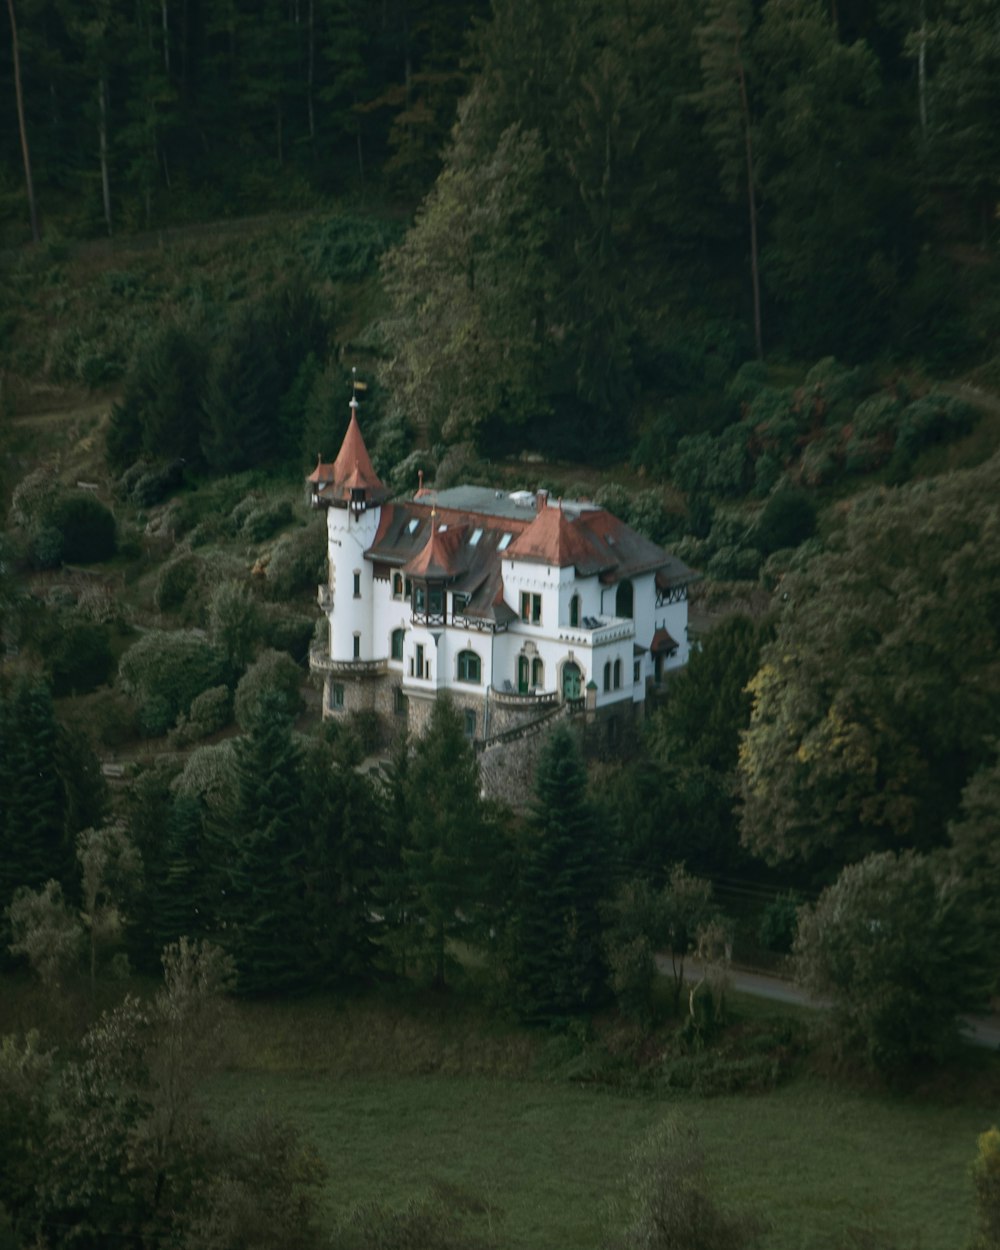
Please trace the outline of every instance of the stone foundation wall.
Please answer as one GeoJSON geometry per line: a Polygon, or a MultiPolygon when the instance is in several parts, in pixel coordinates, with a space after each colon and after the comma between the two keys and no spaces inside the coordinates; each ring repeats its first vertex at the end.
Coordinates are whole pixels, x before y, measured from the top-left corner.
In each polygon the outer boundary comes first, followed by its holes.
{"type": "Polygon", "coordinates": [[[530,729],[512,741],[495,743],[484,747],[479,755],[480,775],[483,793],[516,809],[523,810],[529,807],[534,796],[535,772],[540,755],[549,734],[557,724],[568,722],[573,731],[582,734],[584,728],[581,716],[569,718],[564,711],[539,722],[537,729],[530,729]]]}

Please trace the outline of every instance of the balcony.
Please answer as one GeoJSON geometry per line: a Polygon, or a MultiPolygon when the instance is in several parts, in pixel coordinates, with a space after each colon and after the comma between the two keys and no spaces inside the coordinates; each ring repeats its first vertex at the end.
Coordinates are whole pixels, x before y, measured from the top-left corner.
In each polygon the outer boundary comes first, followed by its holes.
{"type": "Polygon", "coordinates": [[[583,617],[580,626],[559,629],[559,640],[565,643],[594,648],[634,638],[635,634],[635,626],[632,618],[610,617],[606,616],[598,617],[583,617]]]}
{"type": "Polygon", "coordinates": [[[519,692],[509,680],[500,687],[494,686],[490,687],[490,696],[497,706],[524,709],[531,707],[541,709],[556,706],[560,700],[558,691],[544,691],[538,688],[533,688],[525,692],[519,692]]]}
{"type": "Polygon", "coordinates": [[[309,666],[312,673],[348,678],[360,678],[381,676],[388,673],[388,659],[360,660],[335,660],[330,657],[327,644],[321,643],[311,647],[309,657],[309,666]]]}

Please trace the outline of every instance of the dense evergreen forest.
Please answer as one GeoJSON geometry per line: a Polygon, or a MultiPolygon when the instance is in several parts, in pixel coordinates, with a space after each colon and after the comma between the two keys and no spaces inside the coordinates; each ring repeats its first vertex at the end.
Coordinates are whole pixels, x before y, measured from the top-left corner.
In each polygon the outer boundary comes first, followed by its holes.
{"type": "MultiPolygon", "coordinates": [[[[983,1010],[1000,985],[997,935],[1000,675],[1000,398],[1000,0],[289,0],[264,7],[245,0],[9,0],[0,29],[0,909],[0,971],[31,1031],[0,1038],[0,1245],[271,1246],[499,1246],[497,1235],[464,1237],[465,1207],[369,1208],[329,1236],[314,1156],[284,1123],[221,1124],[202,1094],[227,1025],[222,996],[295,1014],[304,995],[352,1005],[379,994],[478,1011],[479,1044],[503,1021],[576,1082],[671,1095],[762,1094],[807,1068],[913,1090],[957,1057],[961,1013],[983,1010]],[[354,364],[364,379],[362,422],[379,473],[398,490],[468,481],[590,496],[703,573],[695,604],[702,631],[690,663],[611,753],[561,728],[540,744],[533,790],[516,812],[485,799],[458,713],[442,699],[426,737],[389,746],[372,717],[323,724],[302,698],[326,553],[323,519],[301,507],[301,471],[341,443],[354,364]],[[725,974],[733,954],[787,968],[831,1007],[819,1042],[798,1022],[732,1024],[725,974]]],[[[718,1208],[695,1138],[670,1130],[634,1174],[635,1192],[606,1245],[766,1245],[770,1232],[753,1216],[718,1208]]],[[[975,1174],[983,1248],[995,1246],[1000,1137],[984,1135],[975,1174]]],[[[857,1229],[837,1245],[892,1245],[857,1229]]]]}

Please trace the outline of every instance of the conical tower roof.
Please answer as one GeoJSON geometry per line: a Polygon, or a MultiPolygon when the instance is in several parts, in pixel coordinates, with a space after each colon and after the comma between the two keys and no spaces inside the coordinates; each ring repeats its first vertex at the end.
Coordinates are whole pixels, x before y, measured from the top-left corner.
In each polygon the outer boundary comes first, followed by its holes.
{"type": "Polygon", "coordinates": [[[376,474],[364,441],[357,418],[358,401],[352,398],[350,422],[337,457],[332,464],[320,462],[306,480],[313,484],[316,501],[343,507],[358,498],[356,492],[363,492],[364,503],[382,503],[389,497],[390,492],[376,474]]]}

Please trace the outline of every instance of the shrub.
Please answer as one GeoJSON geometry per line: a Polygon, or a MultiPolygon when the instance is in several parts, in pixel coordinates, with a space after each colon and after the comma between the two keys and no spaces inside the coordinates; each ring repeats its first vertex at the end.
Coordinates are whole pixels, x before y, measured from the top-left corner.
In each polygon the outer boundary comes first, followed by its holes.
{"type": "Polygon", "coordinates": [[[159,503],[182,486],[184,477],[184,460],[176,459],[168,464],[147,470],[138,475],[131,488],[130,495],[133,503],[140,508],[147,508],[159,503]]]}
{"type": "Polygon", "coordinates": [[[192,701],[189,716],[180,716],[174,736],[175,743],[181,746],[204,738],[221,730],[230,722],[232,711],[232,693],[227,686],[221,685],[205,691],[192,701]]]}
{"type": "Polygon", "coordinates": [[[86,693],[107,682],[113,668],[113,658],[106,628],[71,614],[65,614],[55,638],[47,650],[47,664],[52,680],[53,693],[58,696],[86,693]]]}
{"type": "Polygon", "coordinates": [[[293,518],[291,506],[287,500],[261,505],[250,511],[243,522],[241,532],[252,542],[262,542],[292,522],[293,518]]]}
{"type": "Polygon", "coordinates": [[[261,625],[261,636],[266,645],[275,650],[286,652],[297,662],[302,662],[307,658],[316,625],[326,626],[326,618],[286,613],[269,605],[269,609],[261,625]]]}
{"type": "Polygon", "coordinates": [[[192,701],[189,716],[189,723],[197,727],[203,737],[224,728],[229,722],[232,710],[232,693],[226,685],[219,685],[204,691],[192,701]]]}
{"type": "Polygon", "coordinates": [[[708,563],[705,570],[708,576],[716,580],[755,580],[761,564],[761,554],[756,548],[750,547],[724,546],[718,550],[708,563]]]}
{"type": "Polygon", "coordinates": [[[235,718],[240,727],[246,731],[250,726],[264,692],[273,691],[281,696],[290,715],[297,715],[302,702],[299,693],[303,678],[302,670],[286,653],[270,650],[263,652],[242,677],[236,689],[235,702],[235,718]]]}
{"type": "Polygon", "coordinates": [[[266,586],[269,598],[286,601],[305,591],[315,594],[315,587],[325,578],[325,563],[327,554],[326,529],[323,517],[317,517],[306,526],[281,537],[272,550],[266,572],[266,586]]]}
{"type": "Polygon", "coordinates": [[[176,610],[182,606],[190,591],[198,581],[200,562],[197,556],[190,553],[182,553],[163,566],[159,575],[154,592],[154,601],[158,610],[162,612],[176,610]]]}
{"type": "Polygon", "coordinates": [[[754,540],[760,551],[766,556],[779,549],[796,547],[815,533],[818,510],[813,500],[803,491],[785,488],[776,490],[769,498],[757,522],[754,533],[754,540]]]}
{"type": "Polygon", "coordinates": [[[787,954],[791,952],[798,926],[798,909],[803,900],[793,891],[778,896],[771,900],[763,910],[758,927],[757,936],[760,946],[769,951],[780,954],[787,954]]]}
{"type": "Polygon", "coordinates": [[[46,524],[60,533],[62,540],[62,560],[72,563],[90,563],[111,558],[115,553],[117,545],[116,523],[110,511],[91,494],[81,491],[72,491],[55,498],[46,512],[46,524]]]}
{"type": "Polygon", "coordinates": [[[140,715],[147,724],[150,717],[157,725],[166,716],[168,729],[181,713],[187,713],[193,700],[204,691],[223,682],[228,672],[223,653],[199,633],[192,631],[165,631],[153,630],[143,635],[123,656],[119,668],[119,678],[122,689],[137,699],[142,710],[140,715]]]}

